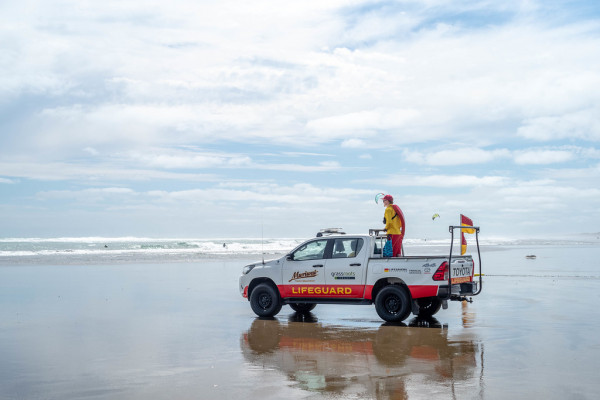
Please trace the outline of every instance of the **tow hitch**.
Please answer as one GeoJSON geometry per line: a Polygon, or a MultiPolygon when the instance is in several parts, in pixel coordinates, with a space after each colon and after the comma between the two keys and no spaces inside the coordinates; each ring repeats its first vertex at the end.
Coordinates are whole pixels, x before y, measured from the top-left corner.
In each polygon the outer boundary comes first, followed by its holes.
{"type": "Polygon", "coordinates": [[[464,296],[452,296],[451,299],[453,301],[465,301],[469,303],[473,303],[473,301],[472,297],[470,298],[468,298],[464,296]]]}

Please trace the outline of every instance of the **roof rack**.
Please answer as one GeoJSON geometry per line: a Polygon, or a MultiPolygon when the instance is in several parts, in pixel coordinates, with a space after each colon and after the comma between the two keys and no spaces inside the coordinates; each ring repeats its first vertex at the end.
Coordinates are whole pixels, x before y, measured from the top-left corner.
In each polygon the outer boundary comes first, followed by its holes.
{"type": "Polygon", "coordinates": [[[316,237],[321,237],[327,235],[334,235],[336,234],[343,235],[347,233],[340,231],[343,229],[341,228],[324,228],[326,229],[321,229],[316,235],[316,237]]]}
{"type": "Polygon", "coordinates": [[[382,228],[383,229],[369,229],[369,235],[378,237],[379,236],[386,236],[387,234],[386,230],[382,228]]]}

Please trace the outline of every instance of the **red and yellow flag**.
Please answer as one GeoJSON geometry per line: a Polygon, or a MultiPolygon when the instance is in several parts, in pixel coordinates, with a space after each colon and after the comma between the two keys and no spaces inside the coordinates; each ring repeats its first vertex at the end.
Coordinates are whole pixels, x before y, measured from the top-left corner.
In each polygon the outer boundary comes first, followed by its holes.
{"type": "MultiPolygon", "coordinates": [[[[465,238],[464,233],[468,233],[471,234],[475,233],[475,229],[473,228],[462,228],[461,231],[461,255],[465,255],[467,247],[467,243],[465,238]]],[[[461,226],[473,227],[473,223],[471,219],[461,214],[460,216],[461,220],[461,226]]]]}
{"type": "MultiPolygon", "coordinates": [[[[461,218],[461,226],[467,226],[472,227],[473,225],[473,223],[471,219],[461,214],[460,216],[461,218]]],[[[475,229],[471,228],[469,229],[466,228],[462,229],[462,232],[471,234],[475,233],[475,229]]]]}

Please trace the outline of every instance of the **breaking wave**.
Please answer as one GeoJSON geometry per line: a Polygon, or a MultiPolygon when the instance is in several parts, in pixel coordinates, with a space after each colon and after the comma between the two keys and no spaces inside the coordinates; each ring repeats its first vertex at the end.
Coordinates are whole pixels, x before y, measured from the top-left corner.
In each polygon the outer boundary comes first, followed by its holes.
{"type": "MultiPolygon", "coordinates": [[[[235,239],[227,238],[202,239],[192,238],[182,239],[164,238],[122,237],[60,237],[56,238],[0,238],[0,264],[39,263],[82,263],[105,262],[146,262],[167,260],[182,261],[210,258],[241,258],[256,255],[265,255],[276,256],[285,254],[308,238],[281,238],[273,239],[239,238],[235,239]]],[[[492,249],[504,246],[554,246],[577,245],[598,245],[600,241],[595,235],[574,240],[479,238],[482,248],[492,249]]],[[[410,249],[412,254],[425,252],[442,253],[448,250],[450,239],[405,239],[404,243],[405,249],[410,249]]]]}

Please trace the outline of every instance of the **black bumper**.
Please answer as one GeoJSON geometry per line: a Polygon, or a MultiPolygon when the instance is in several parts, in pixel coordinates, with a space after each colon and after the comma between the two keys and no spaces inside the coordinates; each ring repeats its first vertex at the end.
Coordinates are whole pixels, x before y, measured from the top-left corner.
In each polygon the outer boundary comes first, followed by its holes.
{"type": "MultiPolygon", "coordinates": [[[[478,282],[469,282],[465,283],[456,284],[452,285],[451,289],[450,298],[457,296],[461,297],[464,296],[471,296],[477,292],[478,286],[478,282]]],[[[438,290],[438,297],[446,300],[449,296],[449,292],[448,285],[441,285],[438,290]]]]}

